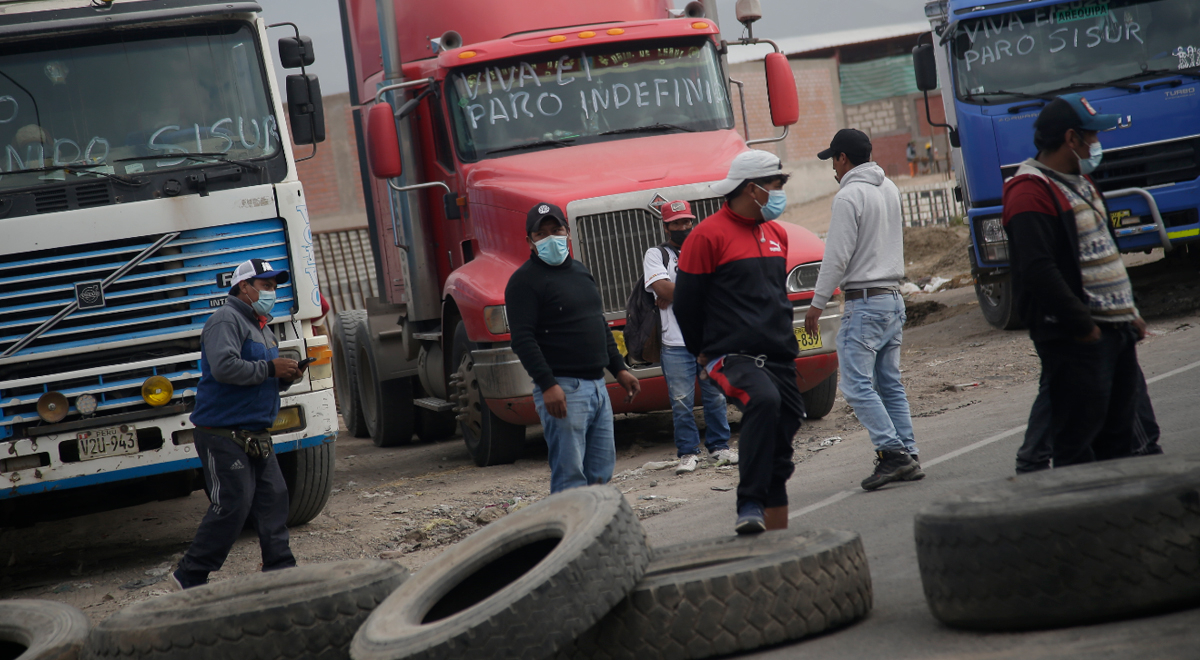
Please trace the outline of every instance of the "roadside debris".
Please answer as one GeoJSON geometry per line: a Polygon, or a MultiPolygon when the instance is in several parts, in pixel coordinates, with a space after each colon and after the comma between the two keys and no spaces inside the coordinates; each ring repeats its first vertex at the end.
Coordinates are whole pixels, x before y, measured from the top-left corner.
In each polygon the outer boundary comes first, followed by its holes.
{"type": "Polygon", "coordinates": [[[981,386],[981,382],[969,382],[971,383],[953,384],[949,385],[945,388],[946,391],[961,392],[981,386]]]}

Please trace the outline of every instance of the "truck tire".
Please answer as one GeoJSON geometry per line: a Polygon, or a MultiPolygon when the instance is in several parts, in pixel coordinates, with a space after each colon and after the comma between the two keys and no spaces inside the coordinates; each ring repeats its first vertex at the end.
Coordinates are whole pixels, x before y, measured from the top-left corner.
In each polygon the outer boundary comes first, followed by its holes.
{"type": "Polygon", "coordinates": [[[1130,617],[1200,605],[1200,458],[1174,456],[1121,459],[1063,468],[987,482],[935,503],[915,516],[915,534],[919,566],[926,599],[935,617],[950,626],[987,630],[1020,630],[1060,627],[1130,617]]]}
{"type": "MultiPolygon", "coordinates": [[[[438,441],[451,437],[456,431],[459,424],[452,413],[441,413],[425,408],[416,408],[415,431],[418,438],[424,442],[438,441]]],[[[424,397],[428,396],[420,385],[419,378],[413,376],[414,397],[424,397]]]]}
{"type": "Polygon", "coordinates": [[[69,605],[52,601],[28,599],[0,600],[0,655],[15,660],[77,660],[89,635],[90,624],[86,616],[78,609],[69,605]]]}
{"type": "MultiPolygon", "coordinates": [[[[989,282],[985,284],[980,283],[978,276],[975,277],[975,291],[981,311],[986,321],[994,327],[1004,330],[1015,330],[1023,327],[1015,308],[1014,296],[1012,286],[1011,271],[1007,271],[1002,275],[989,277],[989,282]]],[[[968,247],[969,260],[973,275],[977,269],[977,263],[973,247],[968,247]]]]}
{"type": "Polygon", "coordinates": [[[369,325],[363,324],[356,327],[356,341],[357,357],[355,363],[358,376],[358,388],[364,420],[374,444],[380,447],[389,447],[409,444],[413,438],[416,417],[411,376],[382,381],[378,379],[379,370],[371,338],[369,325]]]}
{"type": "Polygon", "coordinates": [[[173,660],[206,660],[214,658],[237,660],[290,658],[312,660],[331,660],[347,657],[347,651],[356,630],[378,604],[405,581],[408,572],[396,562],[377,560],[355,560],[285,569],[198,587],[133,604],[102,622],[93,630],[85,653],[87,658],[169,658],[173,660]]]}
{"type": "Polygon", "coordinates": [[[523,454],[525,442],[525,427],[504,421],[493,414],[481,395],[473,369],[470,351],[473,346],[468,340],[464,324],[459,322],[455,331],[451,363],[458,365],[457,380],[458,407],[464,409],[460,416],[461,422],[460,427],[467,447],[477,465],[481,467],[512,463],[523,454]]]}
{"type": "Polygon", "coordinates": [[[833,409],[837,393],[838,373],[836,369],[832,374],[812,389],[802,393],[805,409],[806,419],[819,419],[829,414],[833,409]]]}
{"type": "Polygon", "coordinates": [[[334,441],[281,454],[277,457],[289,494],[289,510],[286,523],[288,527],[292,527],[305,524],[316,518],[326,506],[332,491],[336,453],[334,441]]]}
{"type": "Polygon", "coordinates": [[[358,326],[367,324],[367,313],[362,310],[347,310],[336,315],[334,321],[330,324],[333,359],[334,388],[339,412],[349,433],[354,437],[363,438],[370,437],[363,416],[357,382],[357,373],[355,362],[357,354],[356,339],[358,326]]]}
{"type": "Polygon", "coordinates": [[[622,493],[610,486],[593,486],[560,492],[494,522],[437,556],[379,606],[357,633],[350,650],[354,660],[379,660],[463,658],[548,658],[601,618],[634,587],[651,558],[641,526],[622,493]]]}
{"type": "Polygon", "coordinates": [[[633,592],[557,657],[561,659],[578,658],[617,660],[697,659],[749,651],[760,647],[795,640],[848,624],[865,616],[874,602],[870,575],[861,539],[857,533],[833,530],[774,531],[755,536],[728,536],[684,543],[654,550],[654,559],[633,592]]]}

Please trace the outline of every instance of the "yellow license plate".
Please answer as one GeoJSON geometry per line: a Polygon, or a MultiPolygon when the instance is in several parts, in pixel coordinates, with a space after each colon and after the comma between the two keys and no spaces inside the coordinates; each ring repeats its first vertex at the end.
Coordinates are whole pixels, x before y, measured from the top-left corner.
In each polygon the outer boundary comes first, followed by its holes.
{"type": "Polygon", "coordinates": [[[624,338],[623,331],[617,330],[613,330],[611,331],[619,351],[622,356],[627,356],[627,350],[624,338]]]}
{"type": "Polygon", "coordinates": [[[799,350],[804,351],[823,348],[821,336],[819,332],[815,335],[811,335],[807,333],[804,327],[794,327],[794,333],[799,344],[799,350]]]}

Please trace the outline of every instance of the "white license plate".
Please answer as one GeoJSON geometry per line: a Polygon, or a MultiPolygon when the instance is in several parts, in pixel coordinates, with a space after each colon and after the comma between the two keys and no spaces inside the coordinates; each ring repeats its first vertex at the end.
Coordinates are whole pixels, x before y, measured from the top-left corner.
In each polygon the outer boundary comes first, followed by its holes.
{"type": "Polygon", "coordinates": [[[129,424],[117,427],[106,427],[77,433],[79,456],[80,460],[90,460],[105,457],[137,453],[138,449],[135,428],[129,424]]]}

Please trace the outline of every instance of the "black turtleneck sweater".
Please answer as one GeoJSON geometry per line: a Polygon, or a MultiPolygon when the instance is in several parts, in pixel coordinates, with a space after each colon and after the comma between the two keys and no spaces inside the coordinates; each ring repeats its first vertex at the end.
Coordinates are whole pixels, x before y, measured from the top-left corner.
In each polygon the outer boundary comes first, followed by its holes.
{"type": "Polygon", "coordinates": [[[562,265],[550,266],[534,255],[513,273],[506,287],[505,296],[513,349],[536,384],[544,391],[558,384],[554,377],[569,377],[594,380],[602,378],[605,367],[614,375],[627,368],[604,318],[601,298],[597,285],[586,267],[569,256],[562,265]]]}

